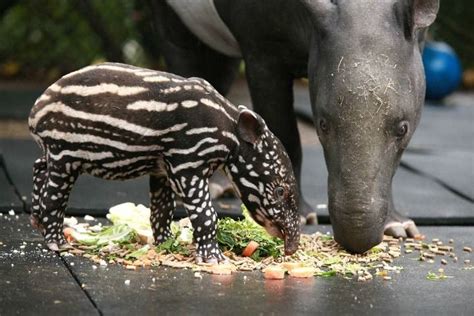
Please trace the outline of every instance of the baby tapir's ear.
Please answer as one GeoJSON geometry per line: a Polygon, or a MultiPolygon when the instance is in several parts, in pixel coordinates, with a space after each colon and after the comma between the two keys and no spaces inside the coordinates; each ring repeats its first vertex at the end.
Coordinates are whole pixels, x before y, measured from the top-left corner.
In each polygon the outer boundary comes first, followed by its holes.
{"type": "Polygon", "coordinates": [[[243,109],[239,114],[238,123],[238,133],[241,139],[249,143],[254,144],[258,139],[264,132],[264,127],[263,123],[253,111],[247,109],[243,109]]]}

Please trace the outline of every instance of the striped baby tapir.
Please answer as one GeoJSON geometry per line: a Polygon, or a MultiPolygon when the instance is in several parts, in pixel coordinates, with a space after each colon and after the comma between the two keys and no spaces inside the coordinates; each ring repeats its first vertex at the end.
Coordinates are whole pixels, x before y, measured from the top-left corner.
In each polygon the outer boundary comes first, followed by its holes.
{"type": "Polygon", "coordinates": [[[297,187],[289,158],[280,142],[267,127],[263,119],[252,111],[242,106],[236,107],[223,97],[205,80],[198,78],[185,78],[172,74],[115,63],[106,63],[86,67],[66,75],[50,86],[37,100],[29,115],[29,127],[32,135],[42,150],[42,156],[34,162],[31,223],[41,231],[49,248],[56,251],[68,246],[62,233],[64,213],[71,188],[79,175],[84,173],[105,179],[124,180],[149,174],[151,209],[151,223],[156,244],[161,243],[171,236],[170,226],[177,196],[181,199],[193,226],[197,261],[213,262],[224,260],[216,240],[217,215],[210,198],[209,179],[215,170],[222,167],[232,181],[237,192],[255,220],[271,234],[285,240],[285,254],[295,253],[299,242],[299,224],[297,187]]]}

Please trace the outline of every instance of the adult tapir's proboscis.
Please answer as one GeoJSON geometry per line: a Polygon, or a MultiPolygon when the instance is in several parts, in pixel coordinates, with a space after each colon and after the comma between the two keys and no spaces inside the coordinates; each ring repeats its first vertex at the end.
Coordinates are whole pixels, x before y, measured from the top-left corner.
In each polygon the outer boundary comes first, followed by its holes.
{"type": "MultiPolygon", "coordinates": [[[[280,0],[264,1],[242,0],[168,0],[153,2],[162,51],[170,71],[186,76],[200,76],[206,78],[222,93],[226,93],[236,74],[240,58],[246,62],[246,74],[254,108],[264,119],[286,148],[292,161],[295,174],[299,178],[301,173],[302,151],[294,113],[292,85],[295,78],[308,77],[315,125],[324,151],[328,174],[328,206],[336,240],[352,252],[363,252],[380,242],[384,233],[398,237],[412,236],[418,234],[415,224],[395,211],[392,195],[392,181],[402,154],[418,124],[424,99],[425,85],[420,50],[426,28],[435,20],[440,0],[366,0],[362,1],[336,0],[280,0]]],[[[314,212],[300,195],[300,212],[305,216],[314,212]]]]}

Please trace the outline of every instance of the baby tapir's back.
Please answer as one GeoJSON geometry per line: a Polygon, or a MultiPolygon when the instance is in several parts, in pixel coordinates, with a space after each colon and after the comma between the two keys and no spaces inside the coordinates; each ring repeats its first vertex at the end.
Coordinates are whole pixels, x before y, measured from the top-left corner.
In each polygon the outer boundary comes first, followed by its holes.
{"type": "Polygon", "coordinates": [[[106,63],[87,67],[67,75],[48,88],[35,104],[29,118],[30,130],[49,158],[57,160],[63,159],[79,164],[85,171],[104,178],[131,178],[157,169],[160,161],[157,157],[165,157],[171,168],[180,169],[199,163],[222,162],[238,141],[233,135],[238,114],[237,109],[218,93],[204,80],[197,78],[186,79],[175,75],[116,63],[106,63]]]}

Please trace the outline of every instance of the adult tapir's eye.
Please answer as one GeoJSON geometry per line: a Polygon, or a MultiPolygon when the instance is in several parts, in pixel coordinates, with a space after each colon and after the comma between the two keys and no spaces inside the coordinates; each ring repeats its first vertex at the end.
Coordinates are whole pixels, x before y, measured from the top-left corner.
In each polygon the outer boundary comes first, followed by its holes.
{"type": "Polygon", "coordinates": [[[329,126],[327,120],[323,118],[322,117],[319,121],[319,126],[321,130],[323,133],[327,133],[329,130],[329,126]]]}
{"type": "Polygon", "coordinates": [[[397,137],[401,138],[405,136],[407,134],[408,130],[408,122],[404,121],[403,121],[398,124],[397,131],[396,130],[397,137]]]}
{"type": "Polygon", "coordinates": [[[274,190],[275,198],[278,200],[283,200],[285,196],[285,189],[283,187],[279,186],[277,186],[274,190]]]}

